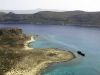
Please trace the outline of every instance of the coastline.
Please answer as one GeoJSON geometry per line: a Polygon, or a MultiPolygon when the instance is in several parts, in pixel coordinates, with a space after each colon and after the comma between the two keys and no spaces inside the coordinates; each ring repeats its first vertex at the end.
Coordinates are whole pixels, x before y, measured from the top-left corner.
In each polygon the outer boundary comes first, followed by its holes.
{"type": "Polygon", "coordinates": [[[51,64],[56,63],[62,62],[66,62],[70,61],[75,58],[76,58],[74,54],[70,51],[67,51],[72,54],[70,55],[72,55],[70,60],[57,61],[46,61],[37,66],[36,69],[40,69],[38,70],[35,72],[33,73],[36,73],[32,75],[41,75],[42,71],[47,68],[51,66],[51,64]]]}
{"type": "Polygon", "coordinates": [[[30,50],[35,48],[33,48],[29,47],[29,43],[34,42],[35,41],[34,36],[31,36],[31,39],[29,40],[24,43],[24,48],[22,49],[26,50],[30,50]]]}
{"type": "MultiPolygon", "coordinates": [[[[14,66],[14,69],[12,66],[12,69],[4,74],[7,75],[41,75],[41,73],[44,69],[49,67],[51,63],[52,64],[53,63],[66,62],[70,61],[75,58],[74,54],[72,52],[68,51],[68,52],[56,50],[54,49],[47,49],[42,52],[45,52],[46,56],[45,54],[46,58],[47,58],[48,58],[47,54],[49,53],[53,53],[52,52],[57,54],[57,59],[56,56],[52,57],[49,56],[50,59],[49,60],[47,59],[47,60],[39,58],[43,56],[42,53],[40,57],[38,56],[40,55],[37,55],[39,60],[33,58],[33,55],[32,57],[33,53],[32,55],[30,54],[31,55],[24,58],[23,59],[23,60],[18,63],[14,66]],[[42,60],[44,61],[39,61],[42,60]]],[[[42,51],[38,50],[39,53],[42,51]]],[[[29,51],[33,51],[35,50],[31,50],[29,51]]],[[[36,49],[35,51],[37,51],[36,49]]]]}
{"type": "Polygon", "coordinates": [[[67,62],[75,58],[76,58],[74,54],[70,51],[64,51],[60,49],[56,48],[51,48],[41,49],[37,49],[31,48],[29,47],[29,43],[33,42],[35,41],[33,36],[31,36],[31,39],[27,41],[25,41],[24,46],[25,47],[21,50],[27,50],[25,51],[26,55],[25,53],[26,57],[25,55],[21,60],[22,61],[20,61],[14,65],[11,69],[4,74],[5,75],[41,75],[42,71],[46,68],[50,66],[50,64],[54,63],[63,62],[67,62]]]}

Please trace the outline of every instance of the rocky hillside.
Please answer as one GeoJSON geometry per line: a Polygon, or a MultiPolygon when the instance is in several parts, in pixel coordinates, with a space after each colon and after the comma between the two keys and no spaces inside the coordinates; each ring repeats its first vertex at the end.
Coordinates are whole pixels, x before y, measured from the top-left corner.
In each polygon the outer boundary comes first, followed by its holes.
{"type": "Polygon", "coordinates": [[[22,29],[18,28],[0,28],[0,75],[4,75],[4,73],[8,71],[13,65],[19,61],[19,59],[23,57],[24,55],[19,53],[19,51],[24,45],[24,41],[28,40],[29,38],[30,40],[30,37],[25,35],[24,33],[23,35],[22,29]]]}
{"type": "Polygon", "coordinates": [[[21,34],[22,36],[23,32],[22,34],[22,29],[18,28],[0,28],[0,36],[9,34],[11,34],[7,36],[16,35],[20,35],[21,34]]]}
{"type": "Polygon", "coordinates": [[[4,73],[11,69],[11,67],[15,65],[18,61],[20,61],[21,58],[25,56],[24,52],[20,50],[22,49],[20,48],[23,48],[24,44],[25,41],[30,39],[30,36],[25,35],[22,31],[22,29],[18,28],[0,28],[0,75],[6,75],[4,73]]]}
{"type": "Polygon", "coordinates": [[[49,66],[49,64],[51,64],[55,62],[55,63],[58,62],[63,62],[67,61],[66,62],[71,60],[75,58],[75,55],[71,52],[69,51],[67,52],[63,50],[56,48],[39,49],[31,49],[31,50],[29,49],[25,50],[25,47],[23,50],[23,45],[25,44],[24,42],[28,40],[29,42],[30,36],[25,35],[22,31],[22,29],[18,28],[0,28],[0,75],[37,75],[37,74],[41,73],[41,71],[45,68],[49,66]]]}
{"type": "Polygon", "coordinates": [[[74,11],[60,12],[45,11],[41,11],[43,12],[39,12],[34,14],[16,14],[12,12],[6,13],[1,12],[0,15],[0,23],[25,23],[40,24],[53,24],[68,25],[66,24],[75,25],[93,25],[100,26],[100,12],[90,12],[78,11],[74,11]]]}
{"type": "Polygon", "coordinates": [[[23,43],[24,41],[30,39],[30,37],[25,35],[22,31],[22,29],[18,28],[0,28],[0,46],[9,46],[7,45],[12,46],[16,46],[17,45],[24,46],[23,43]]]}

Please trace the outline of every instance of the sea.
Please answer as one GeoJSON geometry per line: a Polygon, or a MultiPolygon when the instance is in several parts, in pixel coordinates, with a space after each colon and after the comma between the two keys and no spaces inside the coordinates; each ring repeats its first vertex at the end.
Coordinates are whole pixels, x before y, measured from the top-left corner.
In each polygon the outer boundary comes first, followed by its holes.
{"type": "Polygon", "coordinates": [[[58,48],[67,51],[71,51],[75,54],[76,58],[70,61],[66,62],[54,63],[50,65],[51,66],[47,68],[42,71],[41,75],[100,75],[100,27],[92,26],[76,26],[54,25],[43,25],[27,24],[0,24],[0,28],[3,27],[18,27],[23,29],[23,33],[27,34],[28,35],[34,36],[36,41],[29,44],[30,47],[35,48],[58,48]],[[80,51],[86,55],[84,56],[82,56],[77,53],[77,51],[80,51]]]}

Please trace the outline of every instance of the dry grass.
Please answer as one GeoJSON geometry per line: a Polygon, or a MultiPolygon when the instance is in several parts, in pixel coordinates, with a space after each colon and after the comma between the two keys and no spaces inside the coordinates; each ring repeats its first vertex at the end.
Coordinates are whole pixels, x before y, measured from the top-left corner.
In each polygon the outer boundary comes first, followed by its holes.
{"type": "Polygon", "coordinates": [[[4,75],[4,74],[13,70],[14,70],[15,73],[17,69],[18,72],[24,73],[21,71],[25,71],[26,72],[27,70],[27,74],[29,71],[29,74],[31,70],[34,69],[40,64],[44,63],[44,64],[42,64],[46,66],[40,66],[39,72],[42,68],[43,68],[47,67],[47,63],[56,62],[67,61],[71,60],[72,59],[76,57],[70,52],[62,51],[60,49],[60,51],[57,49],[50,48],[48,49],[35,49],[27,51],[25,50],[21,50],[18,48],[8,48],[4,47],[6,48],[0,48],[0,75],[4,75]],[[45,63],[43,62],[47,62],[45,63]]]}
{"type": "Polygon", "coordinates": [[[56,48],[54,49],[55,48],[39,49],[23,50],[24,46],[24,44],[28,39],[29,41],[30,37],[23,34],[22,33],[22,37],[15,35],[12,37],[11,35],[14,35],[12,34],[10,35],[9,36],[7,35],[0,36],[0,75],[36,75],[38,73],[43,69],[47,67],[49,63],[57,62],[68,61],[73,59],[74,58],[75,58],[74,54],[70,52],[63,51],[56,48]]]}

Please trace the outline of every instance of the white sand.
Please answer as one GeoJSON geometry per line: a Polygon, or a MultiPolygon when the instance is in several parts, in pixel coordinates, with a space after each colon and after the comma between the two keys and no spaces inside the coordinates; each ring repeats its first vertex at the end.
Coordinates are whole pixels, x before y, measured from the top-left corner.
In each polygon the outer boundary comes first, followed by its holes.
{"type": "MultiPolygon", "coordinates": [[[[37,65],[37,66],[32,69],[28,70],[30,69],[24,70],[22,70],[14,69],[4,74],[5,75],[38,75],[36,74],[40,73],[41,70],[49,66],[45,65],[48,63],[52,63],[52,61],[45,61],[43,62],[42,63],[37,65]]],[[[21,63],[21,65],[22,65],[22,64],[21,63]]],[[[19,66],[19,65],[18,64],[18,66],[19,66]]],[[[27,68],[28,68],[28,67],[27,66],[27,68]]]]}
{"type": "Polygon", "coordinates": [[[35,41],[33,36],[31,36],[31,40],[25,42],[24,47],[25,50],[30,50],[34,48],[31,48],[27,45],[30,45],[28,44],[35,41]]]}
{"type": "MultiPolygon", "coordinates": [[[[31,42],[34,42],[35,41],[33,36],[32,38],[31,36],[31,40],[25,42],[25,45],[24,50],[32,50],[33,51],[35,52],[32,54],[29,54],[29,55],[25,57],[15,65],[10,69],[12,70],[10,70],[3,75],[35,75],[40,74],[43,69],[49,66],[48,65],[48,64],[56,62],[62,62],[66,61],[66,62],[74,58],[75,58],[73,53],[69,52],[65,52],[53,49],[48,49],[48,51],[44,50],[42,50],[44,53],[45,51],[45,55],[43,52],[42,55],[42,56],[37,54],[37,56],[33,54],[35,53],[37,53],[33,50],[32,49],[34,48],[31,48],[27,45],[31,42]],[[54,53],[57,55],[55,56],[48,56],[49,53],[54,53]],[[37,60],[43,60],[41,59],[45,60],[37,64],[37,60]],[[46,58],[46,60],[43,59],[46,58]]],[[[41,51],[38,50],[40,53],[41,51]]]]}

